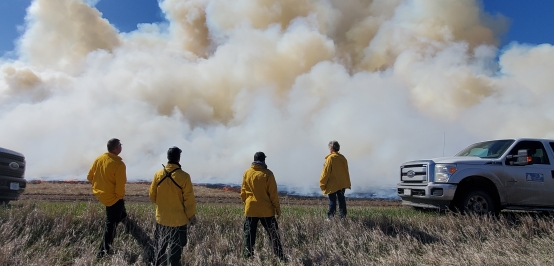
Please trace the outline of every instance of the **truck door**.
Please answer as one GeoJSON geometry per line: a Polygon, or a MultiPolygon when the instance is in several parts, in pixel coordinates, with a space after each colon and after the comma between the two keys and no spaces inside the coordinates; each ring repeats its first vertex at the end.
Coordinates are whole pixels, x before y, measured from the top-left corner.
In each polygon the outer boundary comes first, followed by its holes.
{"type": "Polygon", "coordinates": [[[509,151],[509,155],[517,155],[519,150],[525,149],[529,151],[528,155],[532,156],[532,163],[524,166],[514,165],[510,163],[514,160],[506,159],[506,171],[503,179],[508,190],[508,200],[509,204],[519,205],[540,206],[550,206],[554,205],[554,180],[552,174],[554,169],[550,164],[550,159],[544,145],[539,141],[521,141],[515,145],[513,149],[509,151]]]}
{"type": "Polygon", "coordinates": [[[545,189],[549,191],[550,191],[550,195],[549,202],[550,200],[549,206],[554,206],[554,157],[551,155],[554,155],[553,150],[554,152],[554,142],[549,142],[550,150],[551,151],[547,151],[547,154],[548,158],[552,158],[552,160],[549,160],[550,174],[548,177],[544,177],[549,180],[545,182],[545,189]]]}

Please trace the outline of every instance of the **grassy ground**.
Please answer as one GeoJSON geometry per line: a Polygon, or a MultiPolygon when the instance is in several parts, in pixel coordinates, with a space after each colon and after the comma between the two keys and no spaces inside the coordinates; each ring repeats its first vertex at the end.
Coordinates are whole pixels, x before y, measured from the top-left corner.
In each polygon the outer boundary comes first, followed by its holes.
{"type": "MultiPolygon", "coordinates": [[[[259,225],[255,256],[248,260],[242,259],[242,210],[241,205],[200,204],[198,211],[199,223],[189,229],[189,242],[183,251],[183,265],[554,265],[554,231],[551,217],[525,213],[504,213],[498,218],[483,218],[415,211],[407,208],[353,207],[349,209],[349,217],[343,221],[325,222],[325,206],[287,206],[283,208],[283,216],[279,221],[283,246],[288,259],[287,263],[280,262],[273,256],[269,242],[263,228],[259,225]]],[[[104,210],[99,203],[37,203],[23,202],[0,208],[0,265],[144,265],[142,248],[137,241],[120,226],[113,247],[115,254],[96,262],[95,255],[103,233],[104,210]]],[[[128,203],[127,207],[129,216],[152,238],[154,229],[154,205],[147,203],[128,203]]]]}

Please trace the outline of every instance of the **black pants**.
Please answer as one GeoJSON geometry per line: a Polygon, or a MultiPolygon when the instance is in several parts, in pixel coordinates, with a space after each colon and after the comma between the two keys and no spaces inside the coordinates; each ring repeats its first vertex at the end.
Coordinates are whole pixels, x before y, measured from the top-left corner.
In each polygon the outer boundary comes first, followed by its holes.
{"type": "Polygon", "coordinates": [[[181,265],[181,259],[183,248],[187,243],[187,225],[180,226],[176,227],[170,227],[157,224],[154,235],[156,243],[155,248],[157,250],[155,259],[156,265],[166,265],[168,257],[165,250],[169,247],[169,260],[172,266],[181,265]]]}
{"type": "Polygon", "coordinates": [[[338,199],[339,207],[339,217],[341,218],[345,218],[347,213],[346,202],[344,194],[345,193],[345,189],[341,189],[336,192],[329,194],[329,205],[328,218],[333,218],[336,212],[337,199],[338,199]]]}
{"type": "Polygon", "coordinates": [[[123,198],[113,205],[106,208],[106,218],[105,233],[98,252],[97,257],[100,258],[110,253],[111,248],[116,232],[117,225],[121,222],[125,227],[125,232],[131,234],[138,242],[138,243],[142,248],[144,253],[143,256],[147,262],[151,262],[153,255],[153,248],[152,241],[146,232],[135,222],[128,217],[123,198]]]}
{"type": "Polygon", "coordinates": [[[106,206],[106,220],[104,237],[100,246],[99,257],[104,255],[110,253],[111,246],[113,242],[116,231],[117,225],[121,222],[125,222],[127,215],[125,207],[124,201],[125,200],[121,199],[111,206],[106,206]]]}
{"type": "Polygon", "coordinates": [[[273,248],[274,254],[280,258],[280,259],[284,259],[284,256],[278,232],[278,225],[275,217],[246,217],[244,224],[244,239],[245,247],[244,256],[248,258],[254,255],[254,248],[256,237],[256,233],[258,221],[262,221],[260,222],[268,234],[273,248]]]}

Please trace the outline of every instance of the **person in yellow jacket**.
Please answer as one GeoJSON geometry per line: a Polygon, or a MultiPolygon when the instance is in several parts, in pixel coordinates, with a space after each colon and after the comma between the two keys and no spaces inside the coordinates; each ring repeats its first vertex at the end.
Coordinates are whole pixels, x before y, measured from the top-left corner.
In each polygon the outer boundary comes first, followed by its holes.
{"type": "Polygon", "coordinates": [[[119,139],[113,138],[108,141],[107,146],[107,152],[99,156],[94,162],[88,173],[87,177],[88,181],[92,183],[92,190],[97,199],[106,207],[106,216],[105,231],[97,258],[101,258],[109,253],[115,236],[117,225],[125,220],[127,216],[124,201],[125,189],[125,185],[127,181],[126,172],[126,167],[121,157],[117,156],[122,152],[122,145],[119,139]]]}
{"type": "Polygon", "coordinates": [[[265,161],[266,155],[262,152],[256,152],[254,156],[254,161],[249,169],[244,172],[241,190],[241,199],[245,206],[244,213],[246,218],[244,224],[244,240],[245,246],[244,257],[248,258],[253,256],[258,222],[260,222],[268,234],[273,247],[273,251],[281,260],[285,260],[279,235],[276,217],[279,218],[281,213],[276,181],[273,172],[268,169],[265,161]]]}
{"type": "Polygon", "coordinates": [[[149,190],[149,196],[152,202],[156,204],[156,227],[154,235],[156,243],[156,265],[167,264],[167,258],[172,265],[180,265],[183,248],[187,243],[187,224],[194,225],[196,222],[196,202],[190,175],[181,169],[180,160],[181,150],[177,147],[173,147],[168,150],[167,155],[168,163],[164,168],[155,173],[154,177],[149,190]],[[169,259],[166,255],[166,250],[169,245],[169,259]]]}
{"type": "Polygon", "coordinates": [[[339,143],[335,140],[329,142],[328,146],[330,154],[325,157],[326,160],[320,177],[320,187],[324,195],[327,194],[329,198],[329,202],[328,219],[333,218],[336,212],[337,198],[339,203],[339,218],[345,218],[347,213],[346,202],[344,194],[346,188],[351,189],[350,175],[349,174],[347,159],[343,155],[339,153],[340,147],[339,143]]]}

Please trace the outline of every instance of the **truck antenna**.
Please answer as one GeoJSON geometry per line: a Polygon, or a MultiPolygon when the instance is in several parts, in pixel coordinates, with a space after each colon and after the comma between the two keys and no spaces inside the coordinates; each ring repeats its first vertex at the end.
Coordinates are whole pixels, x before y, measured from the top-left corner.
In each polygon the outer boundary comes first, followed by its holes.
{"type": "Polygon", "coordinates": [[[445,144],[445,132],[443,132],[443,155],[442,155],[444,158],[445,144]]]}

